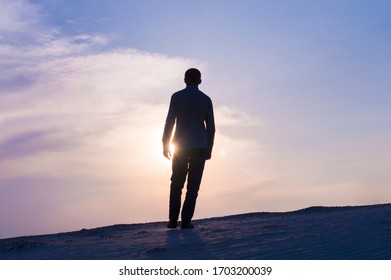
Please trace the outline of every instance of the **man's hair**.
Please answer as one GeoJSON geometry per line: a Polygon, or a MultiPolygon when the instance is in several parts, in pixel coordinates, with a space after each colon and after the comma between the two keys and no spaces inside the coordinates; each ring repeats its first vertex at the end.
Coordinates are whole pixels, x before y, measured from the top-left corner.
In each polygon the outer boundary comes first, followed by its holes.
{"type": "Polygon", "coordinates": [[[201,73],[198,69],[194,68],[189,68],[185,73],[185,82],[188,83],[199,83],[201,79],[201,73]]]}

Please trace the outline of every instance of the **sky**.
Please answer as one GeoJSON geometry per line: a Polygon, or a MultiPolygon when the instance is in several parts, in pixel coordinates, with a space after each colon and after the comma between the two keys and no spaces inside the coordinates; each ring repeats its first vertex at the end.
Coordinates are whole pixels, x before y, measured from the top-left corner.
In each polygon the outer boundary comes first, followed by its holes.
{"type": "Polygon", "coordinates": [[[213,99],[217,129],[212,159],[207,161],[194,219],[252,212],[288,211],[316,205],[333,206],[391,203],[391,82],[389,78],[391,66],[391,2],[387,0],[332,0],[328,1],[248,0],[152,1],[132,0],[0,0],[0,198],[0,238],[61,232],[117,224],[162,221],[167,220],[171,162],[163,157],[161,139],[171,94],[185,87],[182,76],[189,67],[201,69],[203,81],[199,88],[213,99]]]}

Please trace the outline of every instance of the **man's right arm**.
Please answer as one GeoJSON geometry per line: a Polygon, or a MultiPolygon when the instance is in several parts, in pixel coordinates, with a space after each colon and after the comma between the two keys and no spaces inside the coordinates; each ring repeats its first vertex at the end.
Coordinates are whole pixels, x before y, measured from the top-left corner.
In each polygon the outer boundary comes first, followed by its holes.
{"type": "Polygon", "coordinates": [[[169,109],[166,120],[162,139],[163,147],[163,154],[166,158],[170,159],[171,158],[170,145],[171,137],[173,129],[175,122],[175,110],[174,106],[173,97],[171,97],[169,109]]]}

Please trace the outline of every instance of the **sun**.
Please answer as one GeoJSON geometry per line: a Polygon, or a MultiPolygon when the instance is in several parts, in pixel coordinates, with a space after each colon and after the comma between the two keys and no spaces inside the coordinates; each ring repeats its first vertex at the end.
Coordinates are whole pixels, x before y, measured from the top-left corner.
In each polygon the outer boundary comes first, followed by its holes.
{"type": "Polygon", "coordinates": [[[175,150],[175,145],[172,143],[170,143],[170,152],[173,157],[175,150]]]}

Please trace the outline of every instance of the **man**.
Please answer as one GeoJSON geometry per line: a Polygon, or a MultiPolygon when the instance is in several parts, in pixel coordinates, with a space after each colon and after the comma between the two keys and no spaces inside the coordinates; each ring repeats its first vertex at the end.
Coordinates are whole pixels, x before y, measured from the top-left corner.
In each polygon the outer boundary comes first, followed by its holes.
{"type": "Polygon", "coordinates": [[[199,189],[206,160],[211,158],[215,132],[215,127],[212,100],[197,87],[201,84],[201,74],[198,69],[192,68],[186,71],[184,80],[186,84],[186,88],[173,94],[171,98],[168,114],[166,120],[162,141],[163,141],[163,153],[166,158],[171,159],[170,143],[175,124],[175,129],[173,140],[175,147],[175,151],[172,158],[172,171],[170,191],[169,212],[169,221],[167,225],[168,228],[176,228],[181,206],[181,199],[182,191],[187,176],[187,190],[181,213],[181,229],[194,228],[191,222],[194,212],[199,189]]]}

